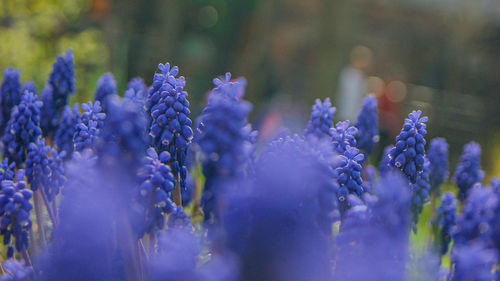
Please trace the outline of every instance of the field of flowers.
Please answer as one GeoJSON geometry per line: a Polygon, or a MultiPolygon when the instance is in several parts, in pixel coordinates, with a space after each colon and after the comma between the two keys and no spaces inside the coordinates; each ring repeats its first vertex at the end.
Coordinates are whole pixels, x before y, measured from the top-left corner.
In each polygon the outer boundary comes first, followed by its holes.
{"type": "Polygon", "coordinates": [[[286,129],[276,132],[271,142],[263,143],[247,119],[253,105],[244,100],[246,80],[226,74],[215,79],[202,114],[192,121],[185,79],[175,65],[160,64],[149,88],[141,78],[131,79],[123,96],[119,96],[113,74],[107,73],[100,77],[93,101],[70,107],[67,100],[75,91],[73,52],[69,50],[57,58],[44,88],[38,91],[32,82],[20,83],[20,70],[5,69],[0,90],[0,128],[3,159],[0,165],[0,233],[3,239],[1,280],[184,280],[188,281],[285,280],[443,280],[466,281],[500,280],[498,257],[500,246],[500,179],[493,178],[486,186],[480,161],[481,147],[473,141],[466,145],[454,173],[449,172],[447,141],[441,138],[426,141],[426,117],[419,111],[410,112],[393,145],[385,149],[384,157],[377,167],[370,165],[368,159],[379,138],[377,100],[374,96],[366,97],[356,123],[346,121],[332,124],[336,110],[329,99],[315,101],[307,126],[301,134],[292,134],[286,129]]]}

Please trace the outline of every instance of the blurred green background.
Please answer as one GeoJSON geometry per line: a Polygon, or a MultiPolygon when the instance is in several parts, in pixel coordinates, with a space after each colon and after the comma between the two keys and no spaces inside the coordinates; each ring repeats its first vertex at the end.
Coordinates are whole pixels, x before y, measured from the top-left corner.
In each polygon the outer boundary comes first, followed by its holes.
{"type": "Polygon", "coordinates": [[[246,98],[255,105],[251,120],[265,135],[284,124],[299,132],[305,127],[314,98],[331,97],[335,106],[339,93],[339,77],[343,69],[350,65],[358,69],[365,80],[366,93],[375,93],[384,104],[381,119],[382,142],[378,156],[383,145],[389,144],[406,114],[414,109],[422,109],[429,118],[429,138],[437,136],[446,137],[451,146],[452,170],[465,143],[472,140],[480,142],[483,148],[483,164],[489,176],[500,174],[500,2],[496,0],[439,0],[335,0],[250,0],[246,1],[216,0],[166,0],[133,1],[129,0],[1,0],[0,8],[0,69],[11,66],[22,69],[22,81],[33,79],[40,90],[44,86],[55,56],[70,47],[74,51],[78,93],[73,101],[86,101],[92,97],[98,76],[112,70],[122,93],[129,78],[141,75],[149,85],[158,62],[170,62],[179,66],[186,80],[195,117],[205,105],[205,94],[211,87],[212,78],[229,71],[235,76],[245,76],[248,81],[246,98]],[[353,58],[360,47],[364,52],[364,63],[358,65],[353,58]]]}

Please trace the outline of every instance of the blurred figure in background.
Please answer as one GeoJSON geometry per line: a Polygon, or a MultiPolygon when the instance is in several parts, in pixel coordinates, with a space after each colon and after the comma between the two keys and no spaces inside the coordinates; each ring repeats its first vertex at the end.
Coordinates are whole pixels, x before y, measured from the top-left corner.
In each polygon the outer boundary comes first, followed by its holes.
{"type": "Polygon", "coordinates": [[[364,46],[356,46],[351,50],[350,57],[350,64],[344,67],[341,71],[339,77],[338,100],[336,104],[338,117],[342,120],[347,120],[354,122],[361,106],[362,100],[366,93],[365,76],[366,69],[370,66],[372,59],[372,51],[368,48],[364,46]]]}

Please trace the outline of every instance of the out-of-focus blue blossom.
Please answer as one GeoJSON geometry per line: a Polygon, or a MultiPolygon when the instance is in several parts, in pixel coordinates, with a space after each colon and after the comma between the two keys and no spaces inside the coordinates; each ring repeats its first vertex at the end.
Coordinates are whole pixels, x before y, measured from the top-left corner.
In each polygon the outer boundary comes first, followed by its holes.
{"type": "Polygon", "coordinates": [[[40,119],[40,125],[44,138],[52,135],[58,126],[58,117],[53,100],[51,87],[46,84],[41,93],[40,99],[43,103],[41,111],[40,119]]]}
{"type": "Polygon", "coordinates": [[[118,170],[118,166],[135,172],[140,166],[147,149],[146,126],[147,123],[145,117],[135,103],[125,99],[121,99],[117,96],[113,96],[107,99],[107,114],[102,131],[100,132],[100,136],[96,141],[96,148],[99,158],[99,162],[106,167],[113,166],[118,170]]]}
{"type": "Polygon", "coordinates": [[[68,106],[64,107],[59,125],[54,135],[54,143],[59,152],[66,151],[66,156],[70,157],[75,145],[73,141],[78,124],[81,122],[80,118],[80,114],[78,108],[78,104],[75,104],[72,109],[68,106]]]}
{"type": "Polygon", "coordinates": [[[137,77],[130,80],[127,85],[127,90],[133,89],[136,94],[142,96],[145,100],[147,93],[147,88],[143,79],[139,77],[137,77]]]}
{"type": "Polygon", "coordinates": [[[10,160],[15,161],[17,165],[21,165],[25,160],[29,143],[36,141],[42,134],[40,127],[40,111],[42,104],[33,93],[25,92],[22,97],[20,104],[13,108],[10,119],[5,130],[5,133],[2,139],[4,146],[4,156],[9,158],[10,160]]]}
{"type": "Polygon", "coordinates": [[[390,156],[389,154],[392,149],[395,146],[389,145],[384,148],[381,160],[380,160],[378,169],[379,175],[383,176],[389,172],[394,169],[394,168],[390,166],[390,156]]]}
{"type": "Polygon", "coordinates": [[[427,156],[430,163],[429,173],[429,177],[431,186],[431,192],[434,192],[439,195],[440,193],[440,189],[441,184],[447,180],[449,171],[448,154],[448,144],[445,139],[441,138],[435,138],[431,140],[428,151],[427,156]]]}
{"type": "Polygon", "coordinates": [[[313,136],[318,139],[321,139],[325,137],[332,138],[333,117],[335,113],[336,109],[332,106],[329,98],[326,98],[323,103],[320,99],[316,99],[315,103],[312,107],[312,111],[310,117],[310,119],[304,134],[306,137],[313,136]]]}
{"type": "Polygon", "coordinates": [[[165,222],[164,214],[171,214],[176,207],[170,199],[171,193],[175,187],[175,181],[168,165],[170,160],[170,156],[168,152],[164,150],[159,156],[154,148],[147,149],[147,156],[144,158],[142,167],[139,169],[138,176],[141,184],[137,193],[137,200],[142,207],[144,215],[138,233],[140,238],[147,233],[151,234],[156,230],[164,228],[165,222]]]}
{"type": "Polygon", "coordinates": [[[196,266],[199,254],[201,253],[200,248],[194,235],[189,221],[189,217],[183,212],[181,207],[176,207],[174,212],[170,215],[167,230],[159,235],[158,241],[159,247],[159,254],[154,257],[148,265],[149,273],[147,280],[154,281],[197,280],[204,280],[198,279],[197,266],[196,266]],[[187,219],[188,224],[185,223],[187,219]]]}
{"type": "Polygon", "coordinates": [[[22,252],[28,249],[29,243],[28,232],[30,231],[32,224],[29,214],[33,207],[30,201],[33,193],[28,189],[26,189],[26,183],[23,181],[24,177],[24,171],[21,169],[17,171],[16,177],[16,181],[8,180],[3,180],[1,183],[0,200],[0,232],[3,237],[3,244],[8,245],[7,258],[12,258],[14,253],[14,247],[17,252],[22,252]],[[13,243],[15,247],[12,246],[13,243]]]}
{"type": "Polygon", "coordinates": [[[356,123],[353,125],[359,130],[355,136],[357,141],[357,147],[367,156],[370,154],[373,147],[379,141],[378,122],[378,103],[376,98],[374,95],[370,95],[363,99],[363,105],[361,110],[358,115],[356,123]]]}
{"type": "Polygon", "coordinates": [[[93,149],[95,144],[96,139],[99,137],[106,118],[106,114],[102,112],[102,107],[98,101],[93,104],[90,102],[82,104],[81,107],[84,111],[79,118],[79,122],[76,126],[73,139],[74,147],[75,151],[81,151],[87,148],[93,149]]]}
{"type": "Polygon", "coordinates": [[[160,73],[155,74],[153,81],[153,89],[148,98],[146,103],[146,107],[151,114],[152,120],[150,131],[153,146],[159,151],[168,150],[172,158],[171,163],[172,171],[175,177],[180,177],[180,184],[181,188],[185,188],[186,169],[185,162],[188,145],[191,143],[193,137],[192,122],[189,117],[190,116],[189,103],[187,99],[188,93],[184,91],[185,83],[184,77],[176,78],[178,71],[177,67],[171,67],[167,62],[165,65],[161,64],[158,67],[160,73]]]}
{"type": "Polygon", "coordinates": [[[116,95],[116,82],[112,73],[105,73],[98,79],[97,84],[97,88],[95,92],[94,102],[99,101],[103,107],[104,108],[104,112],[107,112],[107,99],[109,96],[116,95]]]}
{"type": "Polygon", "coordinates": [[[9,259],[2,264],[3,272],[4,272],[0,278],[0,281],[27,281],[32,280],[33,269],[29,266],[26,266],[24,261],[18,261],[14,259],[9,259]]]}
{"type": "Polygon", "coordinates": [[[369,193],[373,193],[373,185],[376,180],[377,173],[377,169],[372,165],[367,165],[365,168],[364,172],[363,185],[363,189],[364,191],[369,193]]]}
{"type": "Polygon", "coordinates": [[[50,86],[52,93],[52,100],[56,115],[59,116],[61,111],[68,103],[68,99],[69,95],[74,94],[75,90],[74,65],[72,49],[68,49],[65,54],[57,57],[56,61],[53,65],[53,68],[48,80],[48,85],[50,86]]]}
{"type": "Polygon", "coordinates": [[[456,220],[457,202],[453,193],[447,192],[441,196],[441,203],[437,209],[434,217],[432,220],[432,224],[439,229],[439,237],[437,238],[439,242],[439,254],[442,256],[446,254],[448,250],[452,237],[452,231],[456,224],[456,220]]]}
{"type": "Polygon", "coordinates": [[[500,177],[492,177],[490,180],[490,186],[494,192],[498,196],[500,196],[500,177]]]}
{"type": "Polygon", "coordinates": [[[498,254],[495,250],[487,248],[481,241],[476,241],[469,244],[461,245],[455,249],[453,259],[455,263],[454,272],[452,279],[452,281],[489,281],[494,280],[493,269],[498,260],[498,254]]]}
{"type": "Polygon", "coordinates": [[[346,149],[343,155],[339,155],[339,163],[336,169],[337,179],[339,186],[337,197],[343,207],[343,212],[348,207],[348,203],[347,198],[349,194],[354,194],[360,197],[364,191],[362,178],[361,177],[361,172],[362,168],[360,164],[364,159],[364,156],[356,147],[346,146],[346,149]]]}
{"type": "Polygon", "coordinates": [[[428,203],[430,198],[429,194],[430,194],[431,187],[429,183],[429,171],[430,165],[427,159],[423,169],[420,175],[417,179],[416,183],[410,184],[410,188],[412,191],[411,206],[411,210],[413,222],[412,228],[415,233],[418,231],[416,225],[418,222],[420,213],[422,212],[424,204],[428,203]]]}
{"type": "Polygon", "coordinates": [[[334,149],[338,154],[343,155],[349,145],[351,147],[356,147],[356,141],[355,136],[358,131],[356,127],[350,126],[350,122],[347,120],[345,121],[337,123],[335,128],[332,128],[331,132],[332,134],[333,145],[334,149]]]}
{"type": "Polygon", "coordinates": [[[424,164],[425,146],[426,142],[424,138],[427,132],[425,123],[428,121],[428,117],[421,117],[422,111],[413,111],[406,119],[403,127],[400,133],[396,138],[396,144],[394,148],[392,148],[389,154],[391,158],[390,162],[391,166],[400,169],[406,176],[411,183],[416,183],[418,177],[424,168],[424,164]]]}
{"type": "Polygon", "coordinates": [[[328,280],[331,272],[328,250],[328,236],[322,230],[322,222],[318,218],[323,213],[320,193],[327,201],[328,195],[332,202],[336,202],[335,191],[328,194],[322,193],[323,185],[335,186],[335,180],[321,169],[317,168],[322,160],[308,155],[307,151],[301,150],[301,143],[308,144],[296,137],[274,141],[263,153],[256,164],[256,175],[254,179],[249,179],[236,188],[232,185],[226,186],[225,193],[221,195],[220,201],[224,205],[223,218],[225,233],[225,243],[240,259],[241,280],[328,280]]]}
{"type": "Polygon", "coordinates": [[[464,146],[463,152],[460,158],[459,164],[457,166],[455,172],[453,176],[453,180],[458,187],[458,200],[464,200],[467,196],[469,191],[475,184],[480,184],[484,177],[484,171],[481,170],[481,149],[479,144],[475,142],[470,142],[464,146]]]}
{"type": "Polygon", "coordinates": [[[38,92],[36,86],[33,81],[34,80],[30,80],[26,82],[23,85],[22,93],[26,92],[26,91],[34,93],[36,95],[38,95],[38,92]]]}
{"type": "MultiPolygon", "coordinates": [[[[131,258],[132,251],[128,251],[129,243],[135,242],[127,220],[120,196],[113,184],[115,180],[111,175],[117,173],[111,169],[104,170],[93,167],[93,160],[89,157],[90,149],[81,153],[77,152],[73,154],[74,160],[68,161],[68,182],[65,186],[64,193],[60,203],[58,224],[53,233],[53,241],[39,257],[37,262],[40,273],[37,280],[127,280],[126,268],[131,269],[127,260],[131,258]]],[[[123,181],[120,189],[128,190],[133,183],[123,181]]],[[[136,277],[129,276],[133,281],[136,277]]]]}
{"type": "Polygon", "coordinates": [[[409,208],[410,204],[410,197],[409,188],[403,177],[395,173],[388,173],[374,186],[377,197],[366,195],[364,199],[366,206],[361,203],[356,204],[348,210],[341,225],[337,240],[338,252],[335,269],[335,280],[359,281],[374,280],[404,280],[405,272],[405,264],[408,252],[408,238],[410,222],[409,208]]]}
{"type": "Polygon", "coordinates": [[[497,209],[499,200],[491,188],[484,188],[478,185],[472,188],[469,192],[457,220],[456,228],[454,229],[453,234],[454,246],[459,246],[464,245],[473,240],[483,240],[486,246],[491,244],[492,229],[491,222],[495,217],[495,213],[497,209]]]}
{"type": "Polygon", "coordinates": [[[20,92],[21,88],[20,77],[20,70],[14,70],[11,66],[10,68],[5,69],[3,73],[4,77],[0,87],[0,108],[1,112],[0,129],[2,133],[4,131],[10,118],[12,108],[20,103],[22,93],[20,92]]]}
{"type": "Polygon", "coordinates": [[[197,140],[201,153],[200,157],[205,178],[205,184],[202,197],[202,203],[206,221],[214,222],[218,216],[217,205],[217,198],[220,191],[218,186],[221,180],[233,179],[237,177],[242,171],[247,155],[244,150],[244,144],[247,138],[245,127],[247,123],[247,116],[251,110],[251,104],[245,101],[238,101],[221,94],[216,94],[210,97],[207,107],[203,111],[199,121],[198,129],[200,134],[197,140]]]}
{"type": "Polygon", "coordinates": [[[48,186],[45,190],[46,197],[50,202],[59,193],[61,188],[63,187],[66,182],[65,166],[64,161],[66,157],[66,151],[58,152],[51,148],[51,157],[49,160],[49,165],[51,172],[49,179],[48,186]]]}

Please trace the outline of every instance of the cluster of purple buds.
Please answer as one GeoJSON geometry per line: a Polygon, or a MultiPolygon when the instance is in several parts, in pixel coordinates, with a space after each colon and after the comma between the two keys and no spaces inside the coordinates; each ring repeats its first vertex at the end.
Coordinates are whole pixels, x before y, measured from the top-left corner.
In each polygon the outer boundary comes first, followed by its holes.
{"type": "Polygon", "coordinates": [[[350,122],[347,120],[342,122],[338,122],[335,127],[331,129],[332,140],[333,146],[335,151],[340,155],[344,154],[348,146],[352,147],[356,147],[356,141],[355,137],[358,131],[356,127],[350,126],[350,122]]]}
{"type": "Polygon", "coordinates": [[[440,188],[441,184],[447,180],[448,176],[449,165],[448,160],[448,145],[445,139],[441,138],[436,138],[431,140],[428,151],[427,156],[430,163],[429,172],[429,178],[432,192],[434,192],[439,195],[440,193],[439,186],[440,188]]]}
{"type": "Polygon", "coordinates": [[[127,90],[128,90],[132,89],[138,96],[142,96],[145,99],[147,96],[147,87],[143,79],[139,77],[137,77],[130,80],[127,85],[127,90]]]}
{"type": "Polygon", "coordinates": [[[26,189],[26,184],[23,180],[24,176],[24,170],[17,170],[16,181],[8,180],[3,180],[1,183],[0,198],[0,233],[3,237],[3,244],[8,245],[7,254],[7,258],[13,257],[14,253],[14,248],[12,245],[12,240],[14,240],[15,250],[22,252],[28,249],[29,241],[28,236],[28,232],[31,228],[32,224],[29,214],[33,207],[30,201],[33,193],[28,189],[26,189]]]}
{"type": "Polygon", "coordinates": [[[79,118],[80,120],[76,127],[73,139],[74,147],[75,151],[81,151],[87,148],[93,149],[96,140],[99,136],[105,120],[106,118],[106,114],[102,112],[102,107],[98,101],[93,104],[90,102],[82,104],[81,107],[84,111],[79,118]]]}
{"type": "Polygon", "coordinates": [[[363,99],[363,105],[361,110],[356,120],[355,127],[359,130],[355,136],[357,141],[357,147],[366,155],[370,154],[374,145],[379,142],[378,119],[378,103],[376,97],[372,95],[370,95],[363,99]]]}
{"type": "Polygon", "coordinates": [[[0,117],[0,132],[4,131],[8,121],[9,121],[11,115],[11,111],[13,107],[19,104],[21,96],[20,70],[15,70],[11,66],[3,71],[4,77],[0,87],[0,108],[1,112],[0,117]]]}
{"type": "Polygon", "coordinates": [[[411,209],[413,221],[412,229],[416,234],[417,228],[416,224],[418,223],[420,214],[423,210],[424,204],[428,203],[430,198],[430,193],[431,187],[429,183],[429,169],[430,169],[428,160],[425,162],[423,170],[418,178],[414,184],[409,184],[412,191],[411,205],[411,209]]]}
{"type": "Polygon", "coordinates": [[[95,94],[94,102],[95,102],[99,101],[103,107],[104,108],[104,112],[107,112],[107,100],[110,96],[115,95],[116,95],[116,82],[112,73],[105,73],[98,79],[97,84],[97,88],[95,94]]]}
{"type": "Polygon", "coordinates": [[[165,219],[164,214],[171,214],[176,208],[170,198],[171,194],[175,187],[175,181],[168,165],[170,158],[170,154],[166,151],[161,152],[159,156],[154,148],[147,149],[147,155],[144,159],[144,163],[139,170],[138,175],[141,184],[138,191],[137,198],[138,203],[142,206],[145,214],[145,222],[139,232],[139,238],[148,233],[152,233],[156,230],[164,228],[165,219]]]}
{"type": "Polygon", "coordinates": [[[417,179],[424,168],[424,164],[425,146],[426,142],[424,138],[427,132],[425,123],[428,121],[428,117],[421,117],[422,111],[413,111],[405,121],[404,125],[400,133],[396,138],[396,144],[389,154],[391,158],[390,162],[391,166],[400,169],[406,176],[411,183],[416,183],[417,179]]]}
{"type": "Polygon", "coordinates": [[[483,179],[485,174],[481,169],[480,156],[481,158],[481,148],[478,144],[474,142],[470,142],[464,146],[463,152],[460,158],[460,161],[456,168],[455,172],[453,176],[453,180],[458,187],[458,199],[462,201],[468,196],[468,191],[476,185],[480,184],[483,179]]]}
{"type": "Polygon", "coordinates": [[[188,93],[184,91],[185,83],[184,77],[175,78],[179,72],[178,67],[171,67],[167,62],[165,65],[161,64],[158,67],[160,73],[155,74],[153,81],[153,87],[146,103],[146,107],[152,118],[150,133],[152,137],[152,143],[158,151],[168,151],[171,156],[171,166],[174,177],[179,177],[181,189],[185,187],[185,182],[187,171],[185,164],[187,149],[193,138],[192,123],[189,117],[190,116],[189,103],[187,99],[188,93]]]}
{"type": "Polygon", "coordinates": [[[348,203],[347,198],[349,194],[354,194],[360,197],[364,191],[361,175],[362,166],[359,164],[364,160],[364,156],[357,148],[353,147],[347,146],[345,151],[343,155],[339,155],[339,163],[336,169],[337,179],[339,186],[338,192],[337,196],[342,205],[347,206],[348,203]]]}
{"type": "Polygon", "coordinates": [[[6,128],[2,141],[4,145],[4,156],[16,162],[16,164],[20,165],[25,161],[27,149],[29,144],[37,140],[41,136],[42,132],[40,128],[40,112],[42,104],[33,93],[25,92],[22,97],[20,104],[14,107],[12,110],[11,116],[6,128]]]}
{"type": "Polygon", "coordinates": [[[441,203],[437,209],[436,214],[432,220],[433,225],[439,229],[439,240],[435,241],[439,243],[439,253],[441,256],[446,254],[448,250],[451,241],[451,237],[452,231],[456,224],[456,220],[457,202],[453,193],[449,192],[443,194],[441,198],[441,203]]]}
{"type": "Polygon", "coordinates": [[[69,157],[73,151],[75,146],[73,141],[78,124],[81,122],[80,118],[80,114],[78,108],[78,104],[74,104],[72,108],[66,105],[63,110],[60,122],[58,127],[54,135],[54,143],[56,148],[60,151],[65,151],[67,156],[69,157]]]}
{"type": "Polygon", "coordinates": [[[315,103],[312,107],[312,111],[310,117],[310,119],[304,134],[305,137],[313,136],[318,139],[321,139],[326,137],[331,138],[332,134],[331,130],[333,125],[333,117],[336,111],[335,107],[332,107],[331,103],[329,98],[326,98],[323,103],[318,99],[316,99],[315,103]]]}
{"type": "Polygon", "coordinates": [[[63,108],[68,102],[68,97],[75,92],[74,64],[72,51],[68,49],[65,55],[57,56],[55,64],[54,62],[53,69],[48,80],[48,84],[51,87],[53,103],[55,107],[55,111],[58,115],[63,108]]]}
{"type": "Polygon", "coordinates": [[[30,92],[34,93],[36,96],[38,93],[36,86],[33,81],[34,80],[29,80],[23,84],[23,88],[21,93],[23,93],[27,91],[30,92]]]}

